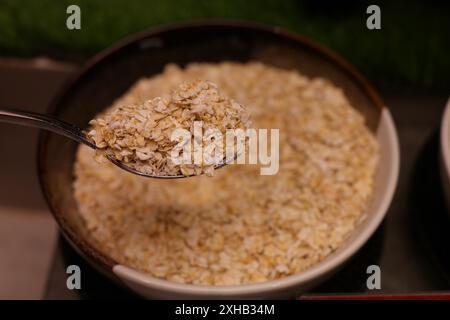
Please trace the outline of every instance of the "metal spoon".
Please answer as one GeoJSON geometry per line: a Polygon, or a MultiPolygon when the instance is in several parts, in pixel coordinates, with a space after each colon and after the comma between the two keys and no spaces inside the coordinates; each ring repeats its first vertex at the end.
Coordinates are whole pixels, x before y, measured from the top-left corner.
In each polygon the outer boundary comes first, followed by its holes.
{"type": "MultiPolygon", "coordinates": [[[[97,149],[96,145],[89,141],[84,134],[81,129],[76,126],[45,115],[32,112],[9,109],[0,109],[0,122],[10,123],[29,127],[33,127],[50,131],[86,145],[93,149],[97,149]]],[[[141,172],[127,165],[111,156],[107,155],[108,160],[120,168],[131,173],[144,177],[163,179],[176,179],[190,177],[195,175],[186,176],[184,175],[159,176],[149,174],[141,172]]],[[[229,163],[223,161],[214,168],[218,169],[229,163]]]]}

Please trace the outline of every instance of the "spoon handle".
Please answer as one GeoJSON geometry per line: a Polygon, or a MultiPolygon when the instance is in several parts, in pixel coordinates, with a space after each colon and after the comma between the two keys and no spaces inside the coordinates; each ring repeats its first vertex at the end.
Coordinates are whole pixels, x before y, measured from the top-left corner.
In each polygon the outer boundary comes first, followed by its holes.
{"type": "Polygon", "coordinates": [[[96,148],[94,144],[89,141],[78,127],[76,126],[42,114],[32,112],[1,108],[0,111],[0,122],[10,123],[29,127],[33,127],[50,131],[87,145],[92,148],[96,148]]]}

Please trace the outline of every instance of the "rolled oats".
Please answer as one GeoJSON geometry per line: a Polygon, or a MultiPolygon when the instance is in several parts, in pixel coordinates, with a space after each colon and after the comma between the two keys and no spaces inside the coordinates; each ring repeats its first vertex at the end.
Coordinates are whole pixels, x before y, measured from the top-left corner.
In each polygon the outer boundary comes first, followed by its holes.
{"type": "MultiPolygon", "coordinates": [[[[182,69],[174,65],[168,65],[161,74],[139,81],[110,108],[142,103],[162,92],[167,92],[182,82],[200,78],[212,81],[220,86],[222,92],[247,106],[252,115],[253,126],[257,128],[280,128],[280,170],[275,176],[260,176],[258,165],[233,165],[216,172],[215,178],[199,177],[174,181],[149,180],[128,174],[108,163],[100,164],[92,160],[95,152],[80,144],[76,160],[74,190],[80,213],[95,245],[118,262],[148,273],[153,276],[175,282],[208,285],[237,285],[273,280],[304,271],[319,262],[338,249],[356,226],[364,217],[372,192],[378,157],[377,141],[365,125],[364,119],[350,104],[340,89],[323,79],[309,79],[296,71],[284,70],[253,62],[245,64],[225,62],[216,64],[193,63],[182,69]]],[[[143,145],[139,156],[145,159],[155,146],[143,145]]],[[[159,110],[166,107],[162,101],[159,110]]],[[[182,99],[183,94],[174,97],[182,99]]]]}
{"type": "Polygon", "coordinates": [[[171,136],[175,129],[185,129],[191,132],[191,136],[194,137],[194,121],[202,122],[203,130],[210,128],[217,128],[221,133],[225,133],[226,129],[247,129],[249,122],[249,117],[244,107],[238,103],[221,95],[216,85],[208,81],[196,80],[182,83],[173,90],[170,95],[154,98],[141,102],[134,101],[132,105],[122,104],[116,105],[89,122],[91,126],[87,133],[87,137],[92,140],[101,152],[110,155],[127,165],[143,173],[158,176],[188,175],[205,173],[211,176],[214,172],[214,165],[203,161],[198,163],[173,163],[171,156],[171,152],[179,141],[172,140],[171,136]]]}

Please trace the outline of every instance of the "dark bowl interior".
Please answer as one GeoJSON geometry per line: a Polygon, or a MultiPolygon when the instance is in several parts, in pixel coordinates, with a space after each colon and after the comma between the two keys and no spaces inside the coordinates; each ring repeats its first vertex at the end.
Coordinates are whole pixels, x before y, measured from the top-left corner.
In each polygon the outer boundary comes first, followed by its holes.
{"type": "MultiPolygon", "coordinates": [[[[238,23],[208,23],[185,24],[151,30],[137,35],[124,41],[94,57],[72,80],[55,100],[48,112],[62,120],[78,125],[83,128],[100,111],[107,107],[130,87],[139,78],[159,73],[167,63],[174,63],[183,66],[191,62],[248,61],[254,60],[278,67],[298,70],[302,73],[312,77],[325,77],[343,89],[353,105],[365,115],[370,129],[375,130],[383,104],[374,91],[354,69],[338,56],[304,38],[272,28],[238,23]]],[[[99,267],[110,267],[115,263],[112,259],[96,250],[82,224],[73,195],[72,183],[74,158],[77,144],[67,139],[48,132],[42,132],[38,152],[38,166],[42,188],[49,205],[65,236],[82,254],[99,267]]]]}

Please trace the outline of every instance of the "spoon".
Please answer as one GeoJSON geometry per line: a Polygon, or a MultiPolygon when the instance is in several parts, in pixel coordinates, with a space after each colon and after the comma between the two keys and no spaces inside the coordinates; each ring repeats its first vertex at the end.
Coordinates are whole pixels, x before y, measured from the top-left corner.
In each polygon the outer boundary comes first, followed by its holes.
{"type": "MultiPolygon", "coordinates": [[[[82,143],[93,149],[97,149],[96,145],[88,140],[80,128],[76,126],[48,116],[46,115],[32,112],[9,109],[0,109],[0,122],[16,124],[19,125],[47,130],[71,139],[77,142],[82,143]]],[[[120,168],[131,173],[144,177],[162,179],[176,179],[190,177],[195,175],[184,176],[186,175],[180,175],[160,176],[148,174],[137,170],[129,166],[109,155],[106,155],[107,159],[120,168]]],[[[214,167],[218,169],[228,164],[228,162],[224,161],[214,167]]]]}

